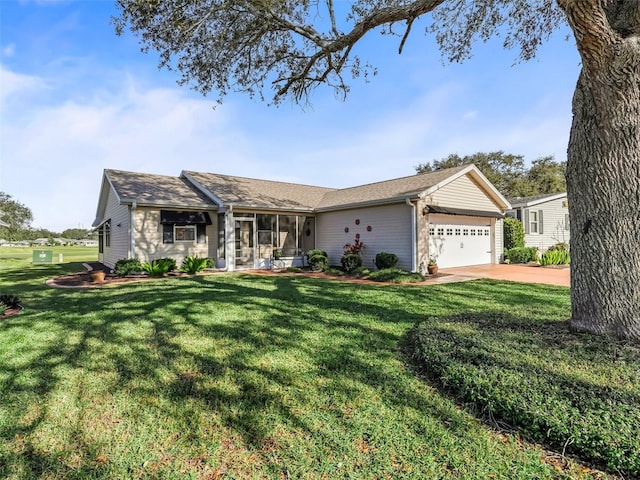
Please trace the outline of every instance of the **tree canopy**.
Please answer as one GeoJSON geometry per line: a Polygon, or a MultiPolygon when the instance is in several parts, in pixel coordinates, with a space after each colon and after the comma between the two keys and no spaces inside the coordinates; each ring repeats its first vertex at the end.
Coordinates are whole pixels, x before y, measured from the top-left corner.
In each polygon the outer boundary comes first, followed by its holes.
{"type": "Polygon", "coordinates": [[[524,157],[520,155],[506,154],[500,150],[496,152],[484,153],[480,152],[462,157],[457,154],[452,154],[442,159],[429,162],[415,166],[417,173],[426,173],[446,168],[454,167],[473,163],[506,198],[523,197],[534,195],[566,192],[565,174],[566,168],[566,162],[558,162],[551,156],[543,157],[533,161],[530,169],[526,168],[524,157]]]}
{"type": "Polygon", "coordinates": [[[7,224],[7,227],[0,227],[0,232],[7,237],[6,240],[18,240],[20,236],[19,233],[24,230],[28,229],[33,219],[32,213],[30,209],[18,201],[12,198],[12,196],[4,192],[0,192],[0,220],[7,224]]]}
{"type": "Polygon", "coordinates": [[[485,41],[498,32],[502,34],[505,48],[518,49],[520,58],[526,60],[534,56],[538,46],[564,21],[564,16],[553,0],[531,0],[527,1],[489,0],[455,2],[446,0],[357,0],[352,2],[283,0],[276,2],[265,0],[201,0],[197,1],[167,0],[160,1],[116,0],[121,12],[113,21],[119,35],[127,28],[140,36],[144,51],[157,50],[160,55],[160,66],[179,71],[182,77],[180,83],[189,85],[204,94],[214,91],[222,98],[230,91],[241,92],[277,103],[288,97],[304,102],[312,90],[320,84],[330,85],[340,94],[345,95],[349,92],[348,78],[375,74],[375,66],[353,53],[353,46],[369,31],[375,30],[398,38],[398,48],[401,52],[415,22],[426,13],[433,12],[425,31],[435,35],[443,53],[449,60],[460,61],[470,56],[471,46],[477,40],[485,41]]]}

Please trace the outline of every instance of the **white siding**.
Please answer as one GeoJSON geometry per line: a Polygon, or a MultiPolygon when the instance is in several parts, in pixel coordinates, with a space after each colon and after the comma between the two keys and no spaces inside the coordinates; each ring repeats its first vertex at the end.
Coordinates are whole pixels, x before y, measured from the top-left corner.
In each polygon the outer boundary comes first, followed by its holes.
{"type": "Polygon", "coordinates": [[[399,257],[398,267],[410,271],[412,267],[412,248],[413,240],[411,236],[411,208],[405,204],[395,204],[382,206],[322,213],[316,215],[316,248],[326,251],[329,256],[330,265],[340,265],[340,259],[343,253],[343,246],[348,243],[354,243],[356,234],[360,233],[360,238],[365,247],[362,253],[364,267],[375,268],[374,261],[376,254],[382,252],[395,253],[399,257]],[[367,226],[371,226],[371,232],[367,231],[367,226]],[[349,228],[348,234],[344,228],[349,228]],[[360,224],[355,224],[358,219],[360,224]]]}
{"type": "Polygon", "coordinates": [[[129,210],[127,206],[119,204],[118,200],[112,189],[109,189],[104,216],[104,220],[111,220],[110,246],[104,246],[104,251],[102,255],[102,263],[111,268],[113,268],[118,259],[128,258],[129,246],[129,210]]]}
{"type": "MultiPolygon", "coordinates": [[[[570,238],[569,230],[564,228],[569,226],[565,222],[568,213],[568,207],[566,205],[566,197],[562,198],[538,204],[523,210],[523,221],[525,217],[524,210],[537,211],[542,211],[543,226],[542,233],[525,233],[525,242],[525,246],[538,248],[543,251],[560,242],[569,243],[570,238]]],[[[526,232],[528,228],[524,227],[526,232]]]]}
{"type": "Polygon", "coordinates": [[[160,258],[172,258],[176,260],[178,267],[180,267],[184,258],[188,256],[211,257],[215,250],[217,239],[217,232],[216,228],[217,216],[215,212],[210,212],[210,216],[213,223],[206,228],[207,243],[189,242],[176,242],[169,244],[163,243],[163,227],[160,221],[160,211],[152,208],[139,207],[135,211],[134,223],[135,233],[135,253],[137,258],[144,262],[160,258]]]}
{"type": "Polygon", "coordinates": [[[432,194],[429,203],[433,205],[472,210],[478,210],[496,212],[501,212],[499,206],[495,204],[483,189],[472,179],[469,176],[465,175],[458,178],[432,194]]]}

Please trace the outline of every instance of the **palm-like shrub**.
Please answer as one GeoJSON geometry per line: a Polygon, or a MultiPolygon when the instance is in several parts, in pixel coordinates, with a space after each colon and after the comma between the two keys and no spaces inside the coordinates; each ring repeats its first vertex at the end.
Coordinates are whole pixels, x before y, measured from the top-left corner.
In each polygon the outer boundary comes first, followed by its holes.
{"type": "Polygon", "coordinates": [[[184,258],[182,265],[182,270],[188,273],[193,274],[203,270],[207,267],[207,258],[203,258],[196,256],[188,256],[184,258]]]}

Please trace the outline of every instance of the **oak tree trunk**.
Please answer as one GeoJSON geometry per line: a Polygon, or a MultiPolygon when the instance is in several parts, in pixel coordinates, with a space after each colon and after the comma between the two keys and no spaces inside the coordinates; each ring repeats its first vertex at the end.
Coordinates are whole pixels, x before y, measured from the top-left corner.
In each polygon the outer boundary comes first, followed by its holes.
{"type": "Polygon", "coordinates": [[[581,51],[583,66],[573,99],[573,122],[568,150],[567,183],[570,216],[571,250],[571,272],[572,328],[600,334],[609,334],[624,338],[640,339],[640,38],[633,34],[617,42],[602,55],[600,51],[589,57],[590,52],[581,51]]]}

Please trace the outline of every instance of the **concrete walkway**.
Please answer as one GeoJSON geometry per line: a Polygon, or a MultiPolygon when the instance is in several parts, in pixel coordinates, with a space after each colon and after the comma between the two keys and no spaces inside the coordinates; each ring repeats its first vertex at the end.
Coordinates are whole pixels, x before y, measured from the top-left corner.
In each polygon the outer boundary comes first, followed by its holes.
{"type": "MultiPolygon", "coordinates": [[[[469,280],[483,278],[531,283],[537,283],[564,286],[570,287],[570,269],[566,267],[555,268],[524,265],[489,264],[485,265],[472,266],[449,268],[439,270],[444,274],[456,276],[456,280],[451,279],[451,281],[459,281],[463,279],[469,280]]],[[[448,277],[441,277],[444,279],[448,277]]]]}

